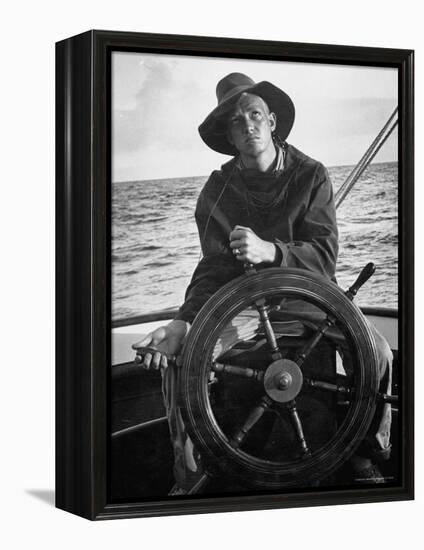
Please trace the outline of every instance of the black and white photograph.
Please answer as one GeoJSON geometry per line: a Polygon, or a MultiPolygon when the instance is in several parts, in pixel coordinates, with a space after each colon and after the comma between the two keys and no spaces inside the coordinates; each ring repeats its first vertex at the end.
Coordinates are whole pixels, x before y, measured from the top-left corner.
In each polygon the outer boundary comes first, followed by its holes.
{"type": "Polygon", "coordinates": [[[269,547],[293,550],[399,550],[421,540],[424,494],[424,407],[420,336],[424,332],[422,270],[424,151],[424,35],[417,0],[373,2],[239,0],[135,2],[26,0],[4,4],[1,102],[2,168],[2,363],[1,548],[72,550],[78,548],[172,550],[264,550],[269,547]]]}
{"type": "Polygon", "coordinates": [[[110,195],[111,337],[109,494],[111,503],[244,496],[393,488],[402,486],[402,411],[399,405],[403,372],[399,337],[399,76],[397,67],[198,56],[113,50],[110,56],[110,195]]]}

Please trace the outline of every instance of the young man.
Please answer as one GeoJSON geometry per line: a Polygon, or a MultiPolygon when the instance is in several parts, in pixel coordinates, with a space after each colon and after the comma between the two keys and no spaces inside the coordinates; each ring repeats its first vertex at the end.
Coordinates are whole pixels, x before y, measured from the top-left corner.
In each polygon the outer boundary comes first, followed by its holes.
{"type": "MultiPolygon", "coordinates": [[[[195,270],[183,304],[174,320],[166,326],[157,329],[135,345],[135,349],[148,346],[158,349],[156,353],[147,353],[142,361],[145,368],[163,369],[165,395],[176,460],[175,475],[180,488],[187,491],[199,475],[199,461],[195,455],[191,441],[186,434],[176,401],[175,380],[167,367],[167,356],[178,354],[191,323],[205,302],[223,285],[243,273],[245,263],[251,263],[259,269],[274,266],[303,268],[334,280],[338,248],[338,235],[332,187],[327,171],[322,164],[308,157],[285,141],[293,125],[295,111],[293,103],[287,94],[268,82],[255,83],[248,76],[232,72],[217,84],[218,105],[199,127],[199,133],[205,143],[214,150],[234,157],[218,171],[213,172],[201,192],[197,203],[196,216],[203,256],[195,270]]],[[[376,454],[388,455],[390,446],[390,406],[386,405],[379,415],[381,419],[378,423],[372,446],[376,454]]],[[[390,384],[391,352],[385,340],[373,329],[378,348],[380,375],[387,378],[386,385],[390,384]]],[[[356,456],[358,475],[372,477],[377,474],[369,458],[356,456]]]]}

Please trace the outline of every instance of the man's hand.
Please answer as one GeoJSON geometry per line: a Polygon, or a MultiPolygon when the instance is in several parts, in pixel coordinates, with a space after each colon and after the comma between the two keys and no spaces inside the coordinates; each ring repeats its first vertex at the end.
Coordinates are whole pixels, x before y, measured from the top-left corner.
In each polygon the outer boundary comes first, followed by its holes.
{"type": "Polygon", "coordinates": [[[179,320],[173,320],[168,325],[160,327],[147,335],[139,342],[133,344],[132,348],[136,350],[143,347],[151,347],[156,349],[157,353],[146,353],[141,364],[146,370],[152,368],[156,370],[168,367],[167,356],[175,355],[180,351],[183,340],[187,332],[187,325],[185,321],[179,320]]]}
{"type": "Polygon", "coordinates": [[[230,234],[230,246],[237,260],[254,264],[255,265],[263,262],[272,263],[275,261],[277,252],[276,245],[271,242],[263,240],[256,235],[250,228],[237,225],[230,234]]]}

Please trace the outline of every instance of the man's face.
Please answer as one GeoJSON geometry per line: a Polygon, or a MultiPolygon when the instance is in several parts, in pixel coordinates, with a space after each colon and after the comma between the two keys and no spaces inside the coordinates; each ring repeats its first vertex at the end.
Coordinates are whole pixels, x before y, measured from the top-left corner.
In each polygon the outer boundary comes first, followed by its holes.
{"type": "Polygon", "coordinates": [[[233,112],[229,115],[228,122],[228,139],[237,149],[243,155],[254,157],[258,156],[272,146],[272,132],[275,128],[276,124],[276,118],[274,113],[270,113],[267,104],[259,97],[252,94],[243,94],[238,101],[233,112]]]}

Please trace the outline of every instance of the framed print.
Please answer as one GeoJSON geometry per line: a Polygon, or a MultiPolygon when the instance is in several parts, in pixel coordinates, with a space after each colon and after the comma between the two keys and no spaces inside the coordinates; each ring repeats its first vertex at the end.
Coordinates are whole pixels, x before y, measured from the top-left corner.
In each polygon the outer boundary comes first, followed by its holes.
{"type": "Polygon", "coordinates": [[[57,394],[57,507],[90,519],[99,519],[413,499],[413,51],[401,50],[98,31],[91,31],[57,43],[57,171],[57,394]]]}

